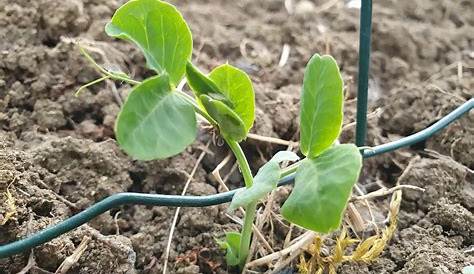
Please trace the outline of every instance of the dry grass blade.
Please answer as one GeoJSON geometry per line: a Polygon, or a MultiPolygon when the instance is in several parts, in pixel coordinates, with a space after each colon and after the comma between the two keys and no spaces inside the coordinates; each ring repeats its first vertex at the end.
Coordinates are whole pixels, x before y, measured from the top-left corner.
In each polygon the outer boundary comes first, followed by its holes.
{"type": "Polygon", "coordinates": [[[255,134],[251,133],[250,133],[246,136],[250,139],[256,140],[264,142],[272,143],[287,146],[297,146],[298,144],[298,142],[289,141],[277,138],[272,137],[268,137],[255,134]]]}
{"type": "Polygon", "coordinates": [[[13,218],[13,217],[17,212],[15,200],[13,196],[10,191],[10,188],[17,179],[17,177],[14,177],[7,187],[6,189],[5,198],[6,198],[5,203],[7,209],[8,207],[8,211],[5,214],[5,215],[2,221],[1,219],[0,226],[1,226],[5,225],[9,220],[13,218]]]}
{"type": "Polygon", "coordinates": [[[374,198],[388,195],[400,190],[405,189],[415,190],[423,192],[426,190],[423,188],[411,185],[398,185],[389,189],[380,189],[373,192],[369,193],[368,194],[354,197],[351,198],[351,201],[364,200],[372,199],[374,198]]]}
{"type": "Polygon", "coordinates": [[[273,253],[264,257],[257,259],[246,264],[246,268],[252,268],[258,266],[265,265],[269,263],[282,257],[297,251],[301,249],[310,244],[315,236],[315,233],[311,231],[307,231],[304,235],[299,241],[288,247],[282,250],[273,253]]]}
{"type": "Polygon", "coordinates": [[[77,248],[75,250],[72,255],[68,256],[61,264],[56,271],[55,274],[64,274],[68,272],[79,260],[82,255],[87,248],[89,242],[90,242],[91,238],[87,236],[84,236],[81,242],[77,248]]]}
{"type": "MultiPolygon", "coordinates": [[[[18,274],[25,274],[29,272],[35,265],[36,267],[36,262],[34,252],[35,251],[31,250],[30,253],[27,264],[22,270],[17,273],[18,274]]],[[[32,222],[33,220],[33,213],[30,213],[27,228],[27,234],[29,235],[31,231],[32,222]]]]}
{"type": "MultiPolygon", "coordinates": [[[[161,273],[165,274],[167,273],[167,269],[170,251],[173,236],[176,225],[180,211],[181,207],[178,207],[175,212],[172,222],[168,239],[164,257],[163,272],[161,273]]],[[[209,146],[210,142],[210,140],[206,145],[206,150],[203,150],[199,156],[186,182],[182,192],[181,195],[185,195],[194,175],[196,172],[199,165],[203,159],[206,154],[206,151],[209,146]]]]}
{"type": "MultiPolygon", "coordinates": [[[[379,117],[382,112],[383,112],[383,108],[378,108],[373,111],[367,114],[367,118],[368,120],[372,119],[376,117],[379,117]]],[[[356,125],[356,121],[349,123],[345,125],[342,127],[342,131],[348,130],[350,128],[356,125]]]]}
{"type": "Polygon", "coordinates": [[[220,170],[225,167],[225,165],[229,162],[232,157],[232,153],[229,153],[216,167],[211,173],[215,178],[221,186],[225,191],[229,191],[229,189],[226,185],[224,181],[221,177],[220,174],[220,170]]]}
{"type": "Polygon", "coordinates": [[[284,67],[286,64],[288,60],[290,54],[291,46],[285,43],[283,46],[281,55],[278,66],[280,67],[284,67]]]}

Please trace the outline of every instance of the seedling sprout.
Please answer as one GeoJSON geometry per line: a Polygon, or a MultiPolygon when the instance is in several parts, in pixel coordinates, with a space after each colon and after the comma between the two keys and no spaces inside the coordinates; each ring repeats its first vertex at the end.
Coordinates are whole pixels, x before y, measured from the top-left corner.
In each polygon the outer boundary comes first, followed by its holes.
{"type": "MultiPolygon", "coordinates": [[[[157,74],[139,82],[120,72],[111,72],[99,67],[103,76],[87,85],[107,79],[125,81],[133,85],[132,90],[121,109],[115,125],[116,138],[121,148],[132,157],[138,160],[150,160],[167,158],[180,153],[195,140],[198,129],[197,116],[200,116],[217,130],[236,158],[245,183],[245,189],[236,193],[229,207],[229,212],[241,207],[246,211],[241,232],[227,232],[221,246],[226,249],[227,265],[243,267],[249,254],[252,229],[257,203],[275,188],[280,178],[287,174],[296,172],[295,187],[280,210],[285,219],[304,228],[326,234],[339,228],[353,187],[358,178],[362,163],[362,158],[358,148],[352,144],[341,144],[337,142],[341,129],[343,117],[343,83],[337,63],[331,56],[315,54],[309,61],[305,72],[301,96],[300,125],[300,147],[303,157],[302,161],[294,152],[280,151],[253,176],[247,159],[239,143],[245,140],[255,120],[255,95],[250,77],[243,71],[227,63],[215,68],[207,74],[202,72],[191,60],[193,46],[191,32],[184,18],[173,5],[159,0],[132,0],[120,7],[106,26],[106,32],[109,36],[133,42],[144,53],[147,67],[157,74]],[[176,87],[184,78],[194,95],[194,99],[176,87]],[[297,162],[286,169],[280,168],[280,163],[286,161],[297,162]]],[[[87,52],[82,52],[90,59],[87,52]]]]}

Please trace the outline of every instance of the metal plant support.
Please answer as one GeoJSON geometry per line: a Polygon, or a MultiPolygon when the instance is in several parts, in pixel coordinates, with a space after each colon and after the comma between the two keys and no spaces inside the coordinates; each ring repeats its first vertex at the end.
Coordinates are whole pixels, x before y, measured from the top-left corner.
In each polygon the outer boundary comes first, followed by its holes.
{"type": "MultiPolygon", "coordinates": [[[[206,207],[230,202],[233,196],[239,189],[228,192],[205,196],[187,196],[133,193],[120,193],[110,196],[69,218],[57,224],[17,241],[0,246],[0,258],[8,257],[28,250],[51,240],[78,227],[110,209],[127,204],[133,204],[175,207],[206,207]]],[[[372,20],[372,0],[362,0],[360,19],[359,72],[358,79],[356,145],[360,147],[365,145],[367,122],[367,107],[370,51],[372,20]]],[[[364,158],[372,157],[384,153],[415,144],[430,137],[474,108],[474,99],[472,98],[426,129],[396,141],[365,149],[361,152],[364,158]]],[[[281,179],[278,186],[292,183],[296,174],[291,174],[281,179]]]]}

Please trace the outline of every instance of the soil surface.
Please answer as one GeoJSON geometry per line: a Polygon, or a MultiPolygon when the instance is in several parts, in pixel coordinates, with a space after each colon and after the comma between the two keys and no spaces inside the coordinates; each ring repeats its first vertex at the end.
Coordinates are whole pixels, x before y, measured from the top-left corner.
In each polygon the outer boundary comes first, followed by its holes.
{"type": "MultiPolygon", "coordinates": [[[[136,162],[120,151],[114,139],[113,126],[119,107],[130,87],[119,83],[106,83],[90,87],[78,97],[73,96],[78,87],[99,77],[74,46],[73,39],[80,39],[91,51],[100,64],[125,71],[139,80],[152,74],[144,68],[143,56],[132,44],[107,38],[102,28],[123,1],[113,0],[0,0],[0,244],[11,242],[65,219],[112,194],[127,191],[150,193],[180,194],[194,166],[199,164],[187,192],[193,195],[213,194],[224,191],[210,173],[228,153],[224,146],[215,145],[209,132],[202,130],[195,144],[178,156],[162,161],[136,162]],[[203,161],[197,164],[201,151],[207,151],[203,161]]],[[[314,53],[330,53],[339,62],[346,85],[345,126],[340,142],[353,142],[356,89],[359,10],[348,6],[346,1],[320,1],[294,0],[290,10],[286,8],[283,0],[239,1],[209,0],[175,1],[192,29],[195,47],[194,58],[202,69],[208,70],[227,61],[249,73],[254,83],[257,107],[253,133],[297,141],[299,96],[305,64],[314,53]],[[290,47],[289,58],[283,66],[278,65],[284,44],[290,47]]],[[[367,144],[372,147],[422,130],[473,96],[474,86],[474,1],[429,0],[407,1],[374,1],[373,45],[370,79],[370,111],[381,111],[369,119],[367,144]]],[[[399,215],[399,226],[393,239],[377,261],[369,264],[346,263],[338,268],[339,273],[459,273],[463,267],[474,263],[473,245],[474,233],[474,157],[474,113],[472,112],[431,139],[415,146],[366,160],[360,183],[361,191],[373,191],[381,186],[392,187],[398,182],[424,188],[425,192],[406,190],[399,215]]],[[[35,263],[29,273],[51,273],[86,240],[90,239],[84,252],[68,273],[162,273],[168,236],[175,208],[130,205],[114,209],[75,230],[34,249],[35,263]]],[[[226,205],[205,208],[183,208],[180,212],[169,255],[169,273],[229,273],[216,240],[239,225],[226,216],[226,205]]],[[[275,152],[287,147],[249,140],[243,145],[255,171],[275,152]]],[[[265,225],[262,231],[275,249],[282,248],[289,224],[277,220],[273,226],[265,225]]],[[[30,252],[0,260],[0,273],[17,273],[27,265],[30,252]]],[[[232,169],[230,164],[221,172],[231,189],[241,185],[238,170],[232,169]]],[[[373,202],[385,217],[390,199],[381,198],[373,202]]],[[[282,188],[276,194],[275,212],[288,193],[289,188],[282,188]]],[[[294,260],[285,273],[293,273],[298,260],[294,260]]]]}

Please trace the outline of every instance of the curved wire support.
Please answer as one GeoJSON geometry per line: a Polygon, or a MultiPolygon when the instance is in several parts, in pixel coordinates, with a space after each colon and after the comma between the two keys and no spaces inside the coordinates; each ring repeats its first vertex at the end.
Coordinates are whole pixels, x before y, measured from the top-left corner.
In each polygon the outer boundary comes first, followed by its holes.
{"type": "MultiPolygon", "coordinates": [[[[241,189],[237,189],[228,192],[205,196],[186,196],[153,194],[131,193],[120,193],[110,196],[69,218],[57,224],[47,228],[23,239],[4,245],[0,246],[0,258],[8,257],[28,250],[53,239],[86,223],[95,217],[113,208],[127,204],[133,204],[159,206],[180,207],[203,207],[216,205],[226,203],[231,201],[234,194],[241,189]]],[[[372,157],[376,155],[395,150],[399,148],[411,145],[424,140],[428,138],[468,112],[474,107],[474,99],[471,99],[429,127],[419,132],[396,141],[374,147],[369,149],[365,149],[362,153],[364,158],[372,157]]],[[[279,182],[279,186],[285,185],[291,183],[295,176],[295,172],[282,178],[279,182]]]]}

